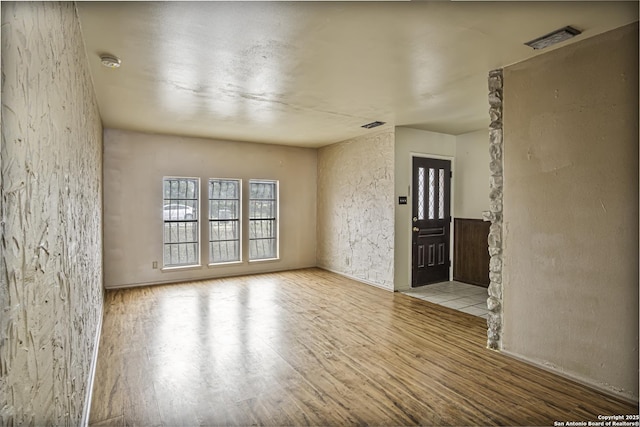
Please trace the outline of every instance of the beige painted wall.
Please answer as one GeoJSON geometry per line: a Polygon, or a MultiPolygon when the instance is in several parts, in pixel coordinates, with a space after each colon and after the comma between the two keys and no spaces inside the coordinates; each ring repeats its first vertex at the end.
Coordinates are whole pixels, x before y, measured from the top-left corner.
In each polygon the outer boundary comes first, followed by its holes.
{"type": "Polygon", "coordinates": [[[102,130],[74,3],[2,2],[2,129],[0,199],[2,225],[0,263],[0,425],[80,425],[85,407],[89,379],[103,305],[101,220],[102,162],[102,130]]]}
{"type": "MultiPolygon", "coordinates": [[[[105,129],[104,144],[105,284],[107,288],[283,270],[316,266],[316,150],[272,145],[146,134],[112,129],[105,129]],[[201,205],[206,206],[206,191],[208,178],[243,178],[243,211],[248,212],[248,180],[253,178],[280,180],[280,257],[278,261],[247,262],[248,245],[243,243],[244,263],[225,266],[208,267],[208,244],[202,245],[201,259],[203,266],[196,268],[162,271],[162,176],[200,177],[201,186],[201,205]],[[154,261],[158,261],[158,269],[151,268],[154,261]]],[[[201,223],[201,241],[208,242],[208,224],[204,219],[201,223]]],[[[245,231],[249,225],[245,218],[245,231]]]]}
{"type": "Polygon", "coordinates": [[[482,219],[482,212],[489,210],[489,182],[490,174],[489,167],[490,159],[488,147],[489,143],[488,128],[477,131],[456,136],[455,168],[456,172],[454,179],[455,190],[454,211],[455,217],[462,218],[482,219]]]}
{"type": "Polygon", "coordinates": [[[393,290],[394,228],[393,214],[394,146],[394,131],[384,130],[379,132],[324,147],[318,150],[318,222],[317,226],[318,242],[318,266],[387,289],[393,290]]]}
{"type": "Polygon", "coordinates": [[[503,350],[578,379],[637,400],[638,392],[638,29],[637,23],[505,68],[504,73],[504,314],[503,350]]]}
{"type": "MultiPolygon", "coordinates": [[[[395,151],[394,216],[395,232],[394,243],[395,251],[394,290],[405,290],[411,287],[411,239],[412,215],[411,208],[412,204],[410,187],[412,178],[412,155],[427,157],[443,158],[452,160],[452,171],[457,168],[453,161],[456,150],[456,136],[408,128],[396,127],[395,134],[395,151]],[[408,196],[408,205],[398,205],[398,196],[408,196]]],[[[454,200],[456,189],[456,172],[454,176],[452,194],[452,200],[454,200]]]]}

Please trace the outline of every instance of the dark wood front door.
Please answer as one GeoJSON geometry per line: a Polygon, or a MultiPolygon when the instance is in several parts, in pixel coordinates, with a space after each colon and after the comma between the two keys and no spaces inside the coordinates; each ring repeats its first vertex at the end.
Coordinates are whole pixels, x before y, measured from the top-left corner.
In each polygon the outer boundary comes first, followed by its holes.
{"type": "Polygon", "coordinates": [[[450,230],[451,226],[450,207],[451,162],[447,160],[413,157],[413,187],[412,202],[413,206],[412,229],[412,287],[420,286],[449,280],[450,254],[450,230]]]}

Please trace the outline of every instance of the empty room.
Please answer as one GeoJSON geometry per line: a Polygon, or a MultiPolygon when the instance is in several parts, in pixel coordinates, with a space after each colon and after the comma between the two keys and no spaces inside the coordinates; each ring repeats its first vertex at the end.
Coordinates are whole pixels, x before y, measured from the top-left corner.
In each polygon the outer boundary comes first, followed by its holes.
{"type": "Polygon", "coordinates": [[[0,250],[0,425],[163,426],[405,426],[639,426],[638,140],[638,1],[511,2],[441,1],[342,2],[3,2],[1,43],[0,250]]]}

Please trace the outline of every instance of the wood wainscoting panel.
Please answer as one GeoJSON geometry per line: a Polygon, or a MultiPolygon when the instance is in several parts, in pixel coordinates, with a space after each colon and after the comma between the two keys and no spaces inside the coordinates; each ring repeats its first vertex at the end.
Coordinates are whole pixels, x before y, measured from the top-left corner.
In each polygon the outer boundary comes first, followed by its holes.
{"type": "Polygon", "coordinates": [[[457,281],[488,287],[489,283],[489,260],[488,245],[487,241],[489,232],[490,223],[479,219],[469,219],[455,218],[454,223],[454,237],[453,278],[457,281]]]}

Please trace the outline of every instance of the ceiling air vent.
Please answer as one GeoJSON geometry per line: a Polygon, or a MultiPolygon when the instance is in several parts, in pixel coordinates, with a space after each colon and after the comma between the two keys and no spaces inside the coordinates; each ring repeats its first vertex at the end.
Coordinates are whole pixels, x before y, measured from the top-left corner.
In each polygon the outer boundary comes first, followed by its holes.
{"type": "Polygon", "coordinates": [[[361,126],[362,128],[371,129],[385,124],[385,122],[378,121],[374,121],[374,122],[369,123],[361,126]]]}
{"type": "Polygon", "coordinates": [[[552,45],[569,39],[577,35],[581,34],[581,31],[574,28],[570,26],[567,26],[548,34],[525,43],[524,44],[533,48],[537,50],[545,48],[552,45]]]}

